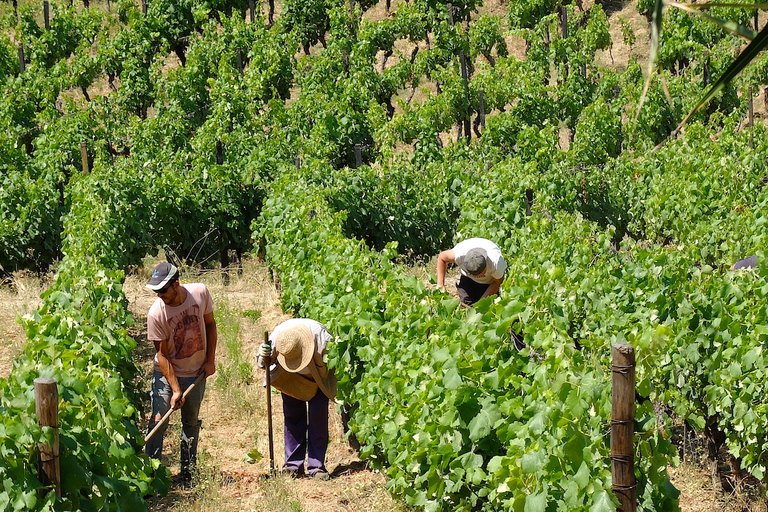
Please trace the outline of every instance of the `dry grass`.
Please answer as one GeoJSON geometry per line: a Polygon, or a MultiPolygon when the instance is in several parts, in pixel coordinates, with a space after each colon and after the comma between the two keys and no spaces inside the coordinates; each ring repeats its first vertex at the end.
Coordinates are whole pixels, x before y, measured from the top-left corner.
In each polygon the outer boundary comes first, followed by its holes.
{"type": "Polygon", "coordinates": [[[39,307],[41,302],[39,296],[46,289],[50,282],[50,276],[39,276],[25,272],[20,272],[13,274],[0,283],[0,377],[7,377],[10,373],[13,361],[22,351],[26,338],[26,334],[22,325],[19,320],[22,316],[32,312],[39,307]]]}
{"type": "Polygon", "coordinates": [[[682,512],[768,512],[768,503],[765,497],[765,489],[758,486],[744,484],[739,488],[728,491],[723,490],[718,477],[713,479],[710,469],[711,462],[702,460],[694,462],[685,462],[676,468],[668,468],[672,484],[681,492],[679,503],[682,512]]]}

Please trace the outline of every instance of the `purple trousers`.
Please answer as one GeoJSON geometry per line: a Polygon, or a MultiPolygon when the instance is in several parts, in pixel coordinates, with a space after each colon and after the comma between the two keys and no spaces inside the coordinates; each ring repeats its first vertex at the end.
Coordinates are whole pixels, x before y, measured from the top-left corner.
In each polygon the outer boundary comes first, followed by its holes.
{"type": "Polygon", "coordinates": [[[316,394],[310,401],[302,401],[282,393],[284,420],[285,469],[289,471],[303,472],[304,460],[307,456],[307,471],[310,476],[320,470],[325,470],[325,456],[329,440],[328,419],[328,404],[329,400],[319,388],[316,394]]]}

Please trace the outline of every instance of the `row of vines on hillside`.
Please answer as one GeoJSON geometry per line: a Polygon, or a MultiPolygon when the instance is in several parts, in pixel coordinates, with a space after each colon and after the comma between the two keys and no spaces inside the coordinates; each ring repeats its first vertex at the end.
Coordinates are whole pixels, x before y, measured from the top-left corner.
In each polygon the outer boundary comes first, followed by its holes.
{"type": "MultiPolygon", "coordinates": [[[[586,11],[573,4],[559,11],[552,2],[510,5],[508,18],[476,14],[475,3],[434,4],[424,1],[400,4],[394,16],[372,22],[363,17],[369,5],[356,3],[354,12],[335,2],[290,2],[272,26],[260,16],[246,21],[248,2],[176,3],[155,0],[144,13],[129,2],[120,2],[114,11],[53,3],[49,30],[41,27],[41,5],[23,2],[16,13],[6,12],[1,21],[7,36],[0,41],[1,75],[6,91],[0,112],[4,198],[27,197],[29,201],[0,200],[3,243],[0,264],[7,271],[23,267],[44,269],[60,256],[64,188],[71,176],[81,170],[80,143],[87,143],[90,160],[108,165],[127,159],[134,168],[156,159],[168,160],[166,167],[192,167],[204,173],[211,164],[242,170],[250,162],[272,166],[276,157],[319,159],[339,168],[355,164],[355,147],[363,147],[362,162],[392,159],[402,143],[413,146],[415,167],[444,160],[441,136],[463,120],[473,117],[478,134],[482,96],[485,127],[480,145],[499,154],[530,158],[529,138],[543,136],[553,148],[559,144],[559,129],[564,126],[571,132],[570,159],[576,165],[602,164],[628,149],[642,149],[661,141],[695,100],[701,59],[689,58],[691,71],[672,70],[652,87],[645,108],[637,116],[630,108],[639,98],[644,79],[636,62],[622,72],[596,67],[595,53],[611,48],[608,19],[600,3],[586,11]],[[506,35],[524,40],[528,49],[523,60],[508,54],[506,35]],[[13,40],[25,47],[25,71],[20,73],[13,40]],[[322,42],[323,49],[297,58],[296,48],[322,42]],[[467,55],[466,77],[457,56],[467,55]],[[417,89],[425,94],[418,102],[411,101],[417,89]],[[403,43],[413,51],[402,54],[403,43]]],[[[207,237],[199,254],[206,260],[225,248],[243,251],[243,226],[228,226],[220,236],[207,237]]],[[[734,42],[710,30],[698,45],[724,45],[708,59],[711,74],[724,65],[734,42]]],[[[704,121],[718,109],[727,115],[739,104],[733,87],[708,112],[697,114],[704,121]]],[[[193,255],[199,245],[174,248],[183,256],[193,255]]],[[[742,19],[746,10],[730,9],[724,14],[742,19]]],[[[253,205],[241,205],[250,217],[253,205]]],[[[750,83],[760,83],[754,73],[750,83]]]]}
{"type": "MultiPolygon", "coordinates": [[[[606,362],[611,344],[628,340],[638,352],[638,395],[666,406],[709,439],[712,455],[724,444],[735,459],[734,472],[746,471],[762,481],[766,477],[768,437],[764,427],[768,403],[759,391],[768,370],[764,356],[766,271],[762,255],[766,209],[766,148],[762,143],[751,148],[749,134],[729,135],[728,130],[715,142],[696,124],[683,139],[641,160],[617,158],[610,166],[587,168],[575,173],[567,164],[544,175],[516,160],[501,162],[463,189],[457,239],[482,235],[500,241],[510,264],[506,292],[538,311],[549,311],[568,343],[606,362]],[[756,252],[760,263],[755,271],[729,271],[732,262],[756,252]],[[586,220],[605,231],[578,234],[586,220]],[[497,195],[483,195],[482,190],[499,190],[497,195]],[[533,191],[533,205],[526,203],[533,191]]],[[[525,341],[536,348],[536,338],[547,326],[524,320],[525,341]]]]}
{"type": "Polygon", "coordinates": [[[141,401],[132,354],[135,342],[126,331],[133,323],[122,288],[125,266],[137,252],[126,235],[124,219],[133,217],[141,203],[141,187],[136,183],[123,183],[122,194],[106,193],[97,180],[85,179],[68,187],[67,198],[73,206],[64,219],[64,257],[59,265],[53,285],[42,295],[43,303],[38,310],[24,318],[27,340],[23,355],[15,361],[9,379],[0,379],[0,438],[2,442],[0,477],[5,484],[0,495],[0,510],[146,510],[144,495],[168,491],[170,472],[141,453],[143,439],[137,427],[141,401]],[[52,427],[40,427],[35,412],[33,381],[39,377],[53,377],[59,385],[58,431],[61,449],[62,496],[56,497],[52,488],[44,486],[37,466],[37,443],[51,440],[52,427]]]}
{"type": "MultiPolygon", "coordinates": [[[[521,160],[503,160],[488,170],[479,170],[456,153],[451,168],[422,170],[428,188],[432,179],[454,185],[442,191],[448,198],[459,192],[456,240],[479,235],[500,241],[511,263],[501,302],[481,305],[457,322],[455,304],[434,294],[390,262],[395,246],[388,244],[380,255],[342,235],[370,239],[362,223],[350,234],[349,216],[366,212],[365,199],[356,201],[352,210],[334,213],[351,181],[336,182],[330,169],[303,169],[303,175],[316,185],[277,185],[255,234],[266,246],[268,259],[282,273],[285,309],[326,321],[342,339],[337,359],[348,403],[360,404],[352,425],[372,457],[391,467],[392,486],[415,503],[432,507],[480,507],[470,498],[494,494],[441,472],[448,460],[477,461],[485,478],[493,457],[504,452],[498,445],[476,460],[455,448],[475,453],[476,445],[457,442],[448,449],[439,433],[444,418],[453,429],[464,423],[471,433],[461,439],[473,441],[473,423],[485,417],[483,406],[455,403],[445,375],[468,356],[468,367],[481,373],[466,380],[478,385],[504,371],[500,382],[512,387],[520,367],[506,374],[505,365],[531,355],[537,369],[553,357],[551,377],[567,368],[582,374],[606,364],[612,343],[628,341],[639,350],[639,394],[644,398],[640,414],[653,402],[663,404],[709,438],[716,451],[724,443],[742,468],[761,480],[765,475],[765,402],[759,391],[767,370],[763,352],[765,313],[764,264],[754,273],[726,271],[735,258],[760,248],[763,237],[765,148],[751,148],[749,134],[727,135],[715,142],[696,124],[685,139],[642,161],[618,159],[609,167],[591,167],[574,174],[567,156],[555,156],[547,174],[521,160]],[[521,332],[530,352],[514,353],[510,329],[521,332]],[[457,420],[439,403],[461,410],[466,405],[472,412],[457,420]],[[485,353],[475,335],[504,353],[485,353]],[[428,416],[410,408],[414,403],[430,404],[428,416]],[[433,350],[459,343],[437,361],[433,350]],[[402,440],[399,428],[416,433],[413,440],[402,440]],[[681,195],[677,200],[657,196],[663,192],[681,195]],[[458,495],[439,501],[448,488],[458,495]],[[476,364],[472,358],[478,349],[483,355],[476,364]],[[451,324],[442,337],[441,321],[451,324]]],[[[574,501],[564,506],[550,487],[545,493],[517,483],[510,489],[529,489],[528,497],[574,510],[574,501]]],[[[379,189],[375,197],[379,212],[385,213],[388,202],[402,200],[396,189],[379,189]]],[[[672,435],[660,416],[661,424],[638,418],[655,435],[672,435]]],[[[394,230],[419,217],[417,209],[399,218],[389,218],[394,230]]],[[[647,488],[646,507],[664,486],[662,479],[651,479],[655,492],[647,488]]],[[[507,409],[490,430],[498,433],[503,422],[515,421],[507,409]]],[[[656,461],[660,468],[673,460],[662,454],[656,461]]],[[[359,176],[389,172],[360,169],[359,176]]],[[[514,468],[526,464],[503,459],[514,468]]],[[[524,386],[526,396],[533,395],[529,384],[524,386]]]]}

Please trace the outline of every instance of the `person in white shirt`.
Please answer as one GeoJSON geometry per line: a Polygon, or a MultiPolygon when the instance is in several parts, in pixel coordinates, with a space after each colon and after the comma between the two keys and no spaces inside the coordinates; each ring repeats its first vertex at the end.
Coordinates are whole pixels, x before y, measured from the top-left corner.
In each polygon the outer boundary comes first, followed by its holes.
{"type": "Polygon", "coordinates": [[[437,262],[437,286],[443,288],[448,263],[454,263],[460,267],[461,275],[457,288],[459,299],[463,305],[470,306],[483,298],[498,294],[507,266],[500,249],[495,243],[483,238],[470,238],[459,243],[452,249],[443,251],[439,254],[437,262]]]}

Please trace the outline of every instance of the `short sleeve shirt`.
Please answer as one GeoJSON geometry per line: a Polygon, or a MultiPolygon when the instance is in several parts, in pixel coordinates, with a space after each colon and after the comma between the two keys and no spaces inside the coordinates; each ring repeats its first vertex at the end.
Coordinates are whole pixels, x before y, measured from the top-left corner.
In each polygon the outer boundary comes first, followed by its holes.
{"type": "Polygon", "coordinates": [[[489,284],[498,279],[502,278],[507,268],[507,264],[504,258],[502,257],[500,248],[494,243],[489,240],[482,238],[471,238],[458,243],[453,249],[455,262],[459,267],[462,275],[466,276],[475,281],[482,284],[489,284]],[[474,248],[484,249],[487,255],[486,262],[486,269],[485,274],[481,277],[472,276],[466,270],[464,266],[464,260],[468,252],[474,248]]]}
{"type": "MultiPolygon", "coordinates": [[[[168,306],[158,297],[149,310],[147,322],[148,339],[152,341],[165,341],[169,360],[177,377],[192,377],[198,374],[206,359],[207,342],[204,315],[213,312],[213,300],[206,286],[200,283],[182,284],[187,293],[185,301],[181,305],[174,307],[168,306]]],[[[155,369],[159,371],[157,356],[155,356],[155,369]]]]}

